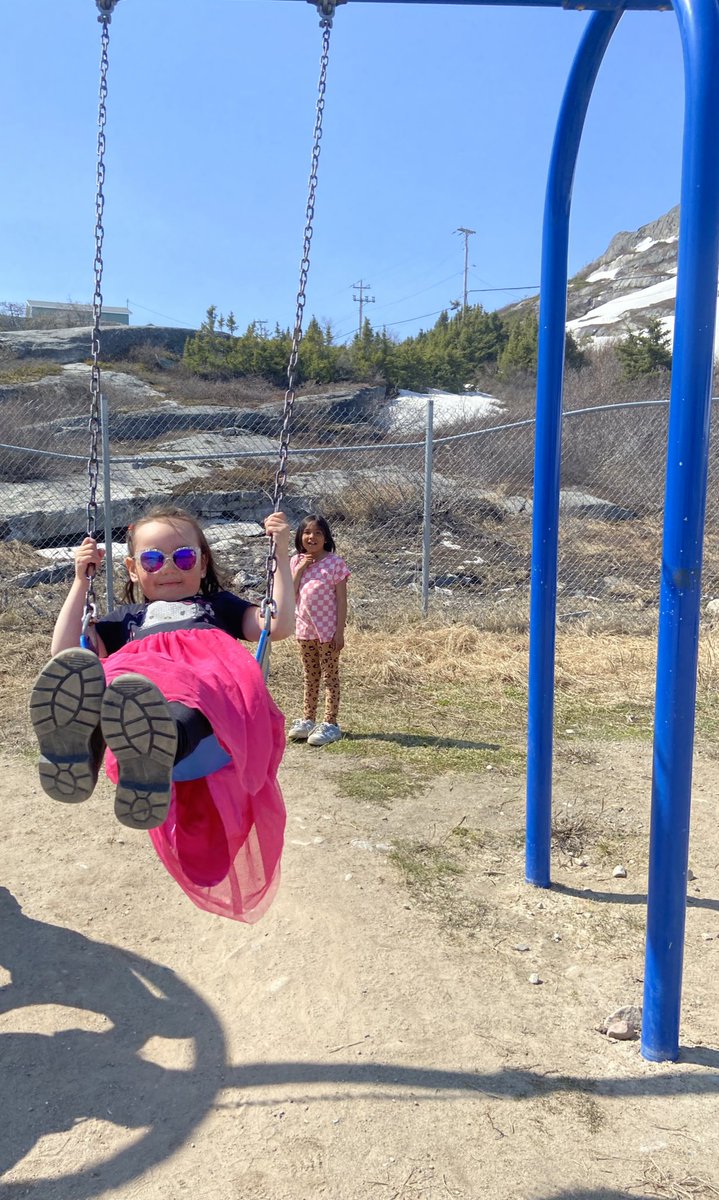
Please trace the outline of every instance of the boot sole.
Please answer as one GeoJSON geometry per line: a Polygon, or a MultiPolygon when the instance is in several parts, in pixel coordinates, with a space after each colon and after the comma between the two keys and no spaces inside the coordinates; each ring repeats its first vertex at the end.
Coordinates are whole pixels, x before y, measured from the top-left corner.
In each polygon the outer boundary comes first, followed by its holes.
{"type": "Polygon", "coordinates": [[[68,804],[86,800],[94,790],[102,757],[102,749],[92,745],[93,735],[98,728],[106,677],[99,661],[93,653],[78,648],[61,651],[42,670],[36,680],[31,693],[30,714],[40,748],[39,770],[41,787],[51,798],[68,804]]]}
{"type": "Polygon", "coordinates": [[[141,675],[125,674],[116,677],[106,688],[101,710],[101,727],[106,743],[117,759],[119,772],[115,801],[115,815],[122,824],[131,828],[149,830],[161,825],[166,818],[171,796],[172,772],[177,745],[176,725],[163,695],[155,685],[141,675]]]}

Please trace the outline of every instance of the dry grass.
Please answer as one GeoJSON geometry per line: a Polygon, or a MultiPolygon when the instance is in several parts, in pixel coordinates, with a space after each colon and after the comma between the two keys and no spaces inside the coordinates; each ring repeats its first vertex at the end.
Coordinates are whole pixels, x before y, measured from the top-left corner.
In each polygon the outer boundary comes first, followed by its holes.
{"type": "MultiPolygon", "coordinates": [[[[414,786],[448,769],[468,773],[490,764],[510,771],[523,770],[527,703],[528,635],[487,632],[470,625],[442,625],[405,617],[383,633],[350,627],[343,659],[342,721],[348,736],[330,752],[355,760],[358,768],[384,763],[391,775],[398,761],[414,786]]],[[[558,634],[557,645],[555,720],[559,752],[601,741],[651,737],[654,696],[656,639],[638,636],[610,636],[573,630],[558,634]]],[[[0,649],[0,724],[7,743],[19,747],[30,742],[30,726],[18,695],[27,695],[34,675],[47,657],[52,623],[63,587],[39,586],[0,615],[3,634],[0,649]]],[[[699,736],[714,735],[719,727],[719,630],[706,629],[700,644],[697,715],[699,736]]],[[[301,671],[295,646],[290,640],[274,647],[270,689],[289,719],[297,715],[302,693],[301,671]]],[[[402,770],[396,772],[400,788],[402,770]]]]}

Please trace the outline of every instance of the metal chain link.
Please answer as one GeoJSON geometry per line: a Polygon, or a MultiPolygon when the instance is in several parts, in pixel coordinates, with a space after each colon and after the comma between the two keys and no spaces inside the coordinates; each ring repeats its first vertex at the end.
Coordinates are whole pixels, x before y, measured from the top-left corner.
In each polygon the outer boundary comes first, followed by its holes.
{"type": "MultiPolygon", "coordinates": [[[[302,255],[296,306],[295,322],[287,371],[288,385],[284,395],[283,419],[280,437],[279,460],[274,479],[273,512],[279,511],[282,502],[286,480],[293,411],[296,393],[296,378],[300,344],[302,339],[306,289],[310,265],[310,252],[315,211],[315,200],[322,133],[330,39],[336,0],[319,0],[316,5],[320,14],[320,27],[323,33],[310,174],[309,178],[302,255]]],[[[260,611],[268,623],[277,610],[273,597],[277,562],[274,538],[271,538],[266,563],[266,593],[260,611]]]]}
{"type": "MultiPolygon", "coordinates": [[[[91,352],[91,401],[89,422],[90,450],[87,467],[89,486],[89,497],[87,507],[87,535],[95,539],[97,527],[97,489],[99,473],[100,403],[101,382],[99,361],[100,351],[100,329],[103,299],[102,292],[103,259],[102,252],[104,237],[103,221],[106,136],[105,138],[109,34],[109,25],[113,8],[117,0],[96,0],[100,15],[97,20],[102,24],[98,121],[95,218],[94,238],[95,242],[94,273],[95,281],[93,300],[93,322],[91,352]]],[[[83,637],[87,632],[87,628],[96,615],[95,574],[94,570],[88,572],[88,583],[83,616],[83,637]]]]}

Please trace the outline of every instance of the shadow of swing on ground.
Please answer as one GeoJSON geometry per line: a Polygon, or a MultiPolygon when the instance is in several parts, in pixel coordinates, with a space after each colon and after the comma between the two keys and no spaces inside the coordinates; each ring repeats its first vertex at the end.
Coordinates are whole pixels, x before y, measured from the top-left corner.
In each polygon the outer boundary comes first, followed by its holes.
{"type": "Polygon", "coordinates": [[[56,1178],[9,1184],[0,1189],[3,1200],[22,1195],[42,1200],[57,1200],[58,1195],[77,1200],[95,1196],[135,1178],[171,1154],[208,1112],[221,1083],[226,1063],[225,1040],[217,1017],[202,999],[170,969],[117,947],[95,942],[74,931],[27,917],[7,888],[0,888],[0,965],[9,973],[10,982],[0,989],[0,1078],[3,1096],[13,1096],[0,1124],[0,1180],[45,1135],[71,1130],[78,1121],[96,1118],[139,1132],[133,1143],[99,1165],[56,1178]],[[141,1056],[144,1045],[155,1038],[189,1040],[194,1064],[188,1070],[167,1069],[141,1056]],[[75,1026],[50,1033],[32,1031],[33,1017],[39,1006],[58,1006],[58,1025],[70,1021],[75,1026]],[[76,1028],[88,1023],[96,1029],[76,1028]]]}
{"type": "Polygon", "coordinates": [[[381,733],[377,732],[363,733],[345,732],[342,739],[347,742],[359,742],[363,741],[382,742],[388,742],[409,748],[418,747],[445,749],[462,749],[499,752],[502,748],[500,744],[477,742],[463,739],[426,735],[399,733],[381,733]]]}
{"type": "MultiPolygon", "coordinates": [[[[584,888],[579,888],[559,883],[552,882],[550,890],[558,894],[598,903],[634,905],[647,905],[647,892],[637,893],[627,893],[603,891],[596,890],[590,887],[584,888]]],[[[687,897],[687,907],[719,911],[719,900],[707,897],[693,895],[687,897]]]]}
{"type": "MultiPolygon", "coordinates": [[[[133,1144],[98,1163],[63,1176],[4,1183],[0,1188],[1,1200],[89,1200],[135,1179],[177,1151],[212,1107],[237,1108],[273,1106],[283,1101],[276,1089],[286,1087],[297,1101],[297,1088],[311,1087],[303,1097],[311,1105],[345,1099],[431,1103],[444,1100],[486,1103],[487,1098],[519,1100],[560,1093],[579,1093],[608,1098],[719,1094],[719,1050],[702,1046],[683,1051],[679,1061],[704,1070],[678,1070],[666,1075],[600,1079],[512,1067],[490,1072],[450,1070],[382,1063],[292,1061],[227,1065],[223,1033],[214,1011],[170,969],[117,947],[96,943],[74,931],[26,917],[10,892],[0,887],[0,962],[12,979],[0,992],[0,1079],[6,1096],[13,1096],[0,1126],[0,1178],[20,1162],[43,1136],[69,1130],[80,1120],[108,1121],[139,1133],[133,1144]],[[34,1008],[53,1005],[66,1009],[74,1022],[82,1022],[81,1010],[101,1031],[72,1028],[50,1034],[11,1030],[18,1017],[32,1018],[34,1008]],[[194,1060],[188,1069],[166,1068],[141,1056],[143,1047],[154,1038],[191,1040],[194,1060]],[[218,1092],[232,1089],[239,1095],[217,1101],[218,1092]],[[272,1096],[256,1096],[257,1089],[272,1089],[272,1096]]],[[[614,1192],[588,1191],[585,1200],[612,1200],[614,1192]]]]}

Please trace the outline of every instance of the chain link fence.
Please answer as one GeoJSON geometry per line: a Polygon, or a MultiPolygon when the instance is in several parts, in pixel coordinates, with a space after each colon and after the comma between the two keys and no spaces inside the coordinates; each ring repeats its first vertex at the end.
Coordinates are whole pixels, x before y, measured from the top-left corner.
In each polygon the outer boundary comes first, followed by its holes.
{"type": "MultiPolygon", "coordinates": [[[[498,629],[526,626],[529,604],[534,421],[507,419],[507,410],[489,397],[387,397],[381,387],[297,399],[284,507],[293,526],[309,511],[324,512],[352,572],[353,619],[369,626],[413,611],[498,629]],[[427,437],[428,411],[433,413],[430,457],[427,437]]],[[[109,413],[109,509],[101,502],[105,462],[101,462],[97,520],[98,536],[112,534],[115,596],[121,591],[125,528],[145,507],[171,499],[201,517],[233,589],[254,599],[263,595],[266,544],[259,521],[270,511],[283,406],[275,401],[174,402],[133,376],[103,371],[103,389],[109,413]]],[[[661,401],[578,409],[564,414],[558,619],[590,621],[611,628],[646,629],[656,622],[668,406],[661,401]]],[[[54,618],[72,573],[72,550],[86,533],[89,367],[76,363],[38,381],[0,388],[0,592],[4,627],[22,626],[27,605],[54,618]]],[[[719,503],[714,486],[717,452],[712,448],[705,554],[704,591],[707,599],[719,595],[719,503]]],[[[100,607],[106,601],[98,583],[100,607]]]]}

